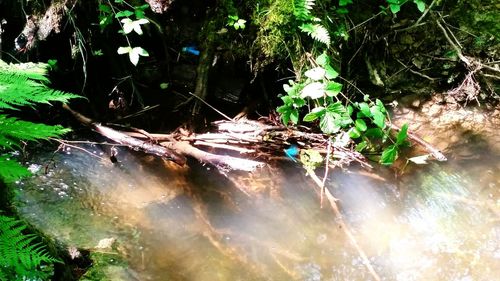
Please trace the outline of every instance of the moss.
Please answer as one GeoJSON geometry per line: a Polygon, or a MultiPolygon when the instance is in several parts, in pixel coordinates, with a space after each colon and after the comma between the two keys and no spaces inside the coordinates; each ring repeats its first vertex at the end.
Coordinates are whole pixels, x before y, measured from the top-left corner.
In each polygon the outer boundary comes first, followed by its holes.
{"type": "Polygon", "coordinates": [[[93,252],[89,255],[93,262],[92,267],[82,276],[80,280],[89,281],[111,281],[126,280],[130,280],[131,273],[128,270],[128,264],[124,261],[122,257],[113,253],[109,253],[93,252]]]}

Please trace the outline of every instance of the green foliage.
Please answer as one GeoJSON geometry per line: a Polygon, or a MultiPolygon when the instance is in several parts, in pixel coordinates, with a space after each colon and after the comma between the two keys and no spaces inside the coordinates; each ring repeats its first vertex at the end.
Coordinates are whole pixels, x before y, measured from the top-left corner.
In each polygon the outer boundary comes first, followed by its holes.
{"type": "Polygon", "coordinates": [[[358,142],[356,149],[361,152],[367,149],[373,149],[378,142],[384,149],[381,156],[380,163],[385,165],[392,164],[397,158],[399,149],[404,146],[407,135],[407,126],[405,125],[394,141],[390,137],[391,130],[386,124],[388,118],[386,109],[383,103],[377,98],[374,102],[367,94],[362,102],[353,102],[342,93],[342,84],[334,80],[340,75],[331,64],[331,57],[324,53],[315,58],[312,67],[306,70],[299,81],[291,81],[283,86],[286,94],[281,97],[284,104],[276,109],[281,114],[281,119],[286,126],[290,122],[295,125],[299,123],[300,115],[307,109],[302,121],[316,124],[324,134],[331,135],[346,132],[350,138],[358,142]]]}
{"type": "Polygon", "coordinates": [[[236,30],[241,29],[245,29],[246,25],[246,20],[242,19],[241,19],[236,15],[229,15],[228,17],[227,26],[233,27],[236,30]]]}
{"type": "Polygon", "coordinates": [[[16,106],[31,106],[36,103],[49,103],[53,101],[67,102],[69,99],[79,97],[79,96],[52,89],[47,87],[48,79],[46,78],[47,70],[46,64],[39,63],[37,64],[32,63],[20,64],[8,64],[0,60],[0,110],[5,109],[15,109],[16,106]]]}
{"type": "Polygon", "coordinates": [[[127,43],[127,46],[118,47],[117,54],[128,54],[130,62],[135,66],[138,64],[140,57],[146,57],[150,55],[145,49],[139,46],[133,48],[128,37],[133,31],[138,35],[143,35],[142,25],[148,24],[151,22],[146,18],[145,11],[149,6],[148,4],[136,5],[135,6],[124,0],[115,0],[113,4],[108,0],[106,1],[99,1],[99,26],[103,32],[113,21],[115,19],[122,28],[116,32],[124,35],[127,43]],[[135,19],[132,18],[133,15],[135,19]]]}
{"type": "Polygon", "coordinates": [[[33,234],[24,234],[23,232],[27,227],[22,222],[6,216],[0,215],[0,281],[25,280],[47,280],[50,276],[50,271],[47,270],[47,266],[60,261],[51,256],[41,242],[35,243],[38,237],[33,234]]]}
{"type": "MultiPolygon", "coordinates": [[[[386,0],[389,6],[389,8],[393,14],[397,14],[401,9],[401,5],[402,6],[409,1],[407,0],[386,0]]],[[[422,0],[413,0],[417,8],[420,12],[424,12],[425,10],[426,5],[424,1],[422,0]]]]}
{"type": "MultiPolygon", "coordinates": [[[[19,120],[13,117],[9,117],[1,112],[5,110],[18,110],[18,107],[27,106],[32,106],[37,103],[49,103],[54,101],[67,102],[71,99],[79,96],[52,89],[47,86],[48,80],[46,76],[48,65],[40,63],[10,64],[0,61],[0,152],[4,152],[8,149],[14,149],[22,141],[33,141],[45,139],[52,137],[58,137],[70,130],[59,126],[52,126],[19,120]]],[[[0,178],[7,182],[12,182],[20,177],[30,174],[27,170],[5,154],[0,154],[0,178]]]]}

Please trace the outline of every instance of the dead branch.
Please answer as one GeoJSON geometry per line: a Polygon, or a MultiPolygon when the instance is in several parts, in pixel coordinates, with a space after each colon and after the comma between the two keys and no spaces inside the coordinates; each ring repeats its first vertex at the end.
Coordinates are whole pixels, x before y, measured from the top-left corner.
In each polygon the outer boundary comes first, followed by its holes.
{"type": "Polygon", "coordinates": [[[94,122],[93,120],[71,109],[68,105],[64,104],[63,107],[74,115],[73,116],[83,124],[91,128],[102,135],[120,144],[129,146],[133,149],[137,149],[172,161],[182,166],[186,163],[186,156],[192,157],[204,163],[214,166],[224,173],[233,170],[238,170],[250,172],[264,165],[264,163],[252,160],[234,157],[227,155],[219,155],[206,152],[193,146],[187,141],[182,140],[178,141],[174,140],[173,135],[160,135],[164,138],[170,140],[159,145],[144,140],[156,136],[153,134],[132,132],[121,132],[94,122]]]}
{"type": "Polygon", "coordinates": [[[372,276],[376,281],[380,281],[381,279],[375,270],[363,249],[361,247],[354,236],[352,231],[349,227],[344,220],[336,202],[339,200],[335,198],[329,190],[328,188],[325,188],[324,184],[318,177],[312,169],[306,169],[308,174],[313,180],[316,184],[322,193],[323,189],[326,197],[330,204],[335,216],[337,222],[348,238],[352,245],[356,250],[362,259],[364,264],[372,276]]]}

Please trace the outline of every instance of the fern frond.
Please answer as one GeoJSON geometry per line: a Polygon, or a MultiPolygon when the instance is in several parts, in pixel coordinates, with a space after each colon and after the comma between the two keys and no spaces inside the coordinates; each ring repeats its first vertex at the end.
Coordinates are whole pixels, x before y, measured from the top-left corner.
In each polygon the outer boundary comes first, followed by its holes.
{"type": "Polygon", "coordinates": [[[315,0],[294,0],[293,5],[294,3],[294,16],[299,20],[300,20],[304,21],[309,20],[312,18],[311,14],[311,10],[312,10],[315,4],[315,0]]]}
{"type": "Polygon", "coordinates": [[[0,73],[3,73],[16,76],[23,77],[29,79],[38,81],[44,83],[48,83],[49,81],[47,77],[47,64],[41,63],[34,63],[28,62],[30,63],[10,64],[6,63],[0,60],[0,73]]]}
{"type": "Polygon", "coordinates": [[[0,69],[0,109],[15,109],[15,106],[30,106],[36,103],[50,103],[50,101],[54,101],[67,102],[69,99],[81,97],[80,96],[63,92],[61,91],[48,88],[45,84],[40,83],[39,81],[45,81],[39,79],[38,75],[33,73],[21,74],[17,71],[11,71],[0,69]],[[38,80],[33,80],[34,77],[38,80]]]}
{"type": "Polygon", "coordinates": [[[330,45],[331,41],[330,36],[328,31],[323,25],[319,24],[315,24],[307,23],[308,24],[304,24],[299,27],[301,30],[309,35],[315,40],[319,42],[323,43],[328,46],[330,45]]]}
{"type": "Polygon", "coordinates": [[[17,162],[9,158],[8,155],[0,155],[0,177],[4,182],[9,183],[13,182],[17,180],[22,177],[28,176],[31,174],[26,167],[25,167],[21,165],[17,162]]]}
{"type": "MultiPolygon", "coordinates": [[[[17,119],[13,117],[8,117],[4,115],[0,115],[0,141],[7,139],[12,141],[17,142],[21,140],[31,141],[43,139],[46,139],[50,137],[58,137],[70,131],[70,129],[63,128],[62,126],[58,125],[53,126],[44,124],[34,123],[17,119]]],[[[0,143],[0,144],[9,147],[13,146],[8,143],[0,143]]]]}
{"type": "Polygon", "coordinates": [[[38,237],[33,234],[25,234],[21,232],[27,228],[22,222],[6,216],[0,215],[0,280],[42,280],[47,277],[47,273],[40,270],[40,266],[58,262],[58,260],[50,256],[42,243],[33,243],[38,237]]]}

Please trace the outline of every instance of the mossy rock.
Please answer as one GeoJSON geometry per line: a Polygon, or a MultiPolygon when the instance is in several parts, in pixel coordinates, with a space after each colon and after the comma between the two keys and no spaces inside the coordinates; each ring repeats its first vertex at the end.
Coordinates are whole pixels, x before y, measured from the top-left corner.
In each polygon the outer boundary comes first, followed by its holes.
{"type": "Polygon", "coordinates": [[[123,281],[140,280],[135,277],[135,273],[130,270],[126,261],[119,254],[110,252],[110,253],[95,252],[91,252],[90,257],[93,262],[91,268],[84,274],[80,280],[89,281],[123,281]]]}

